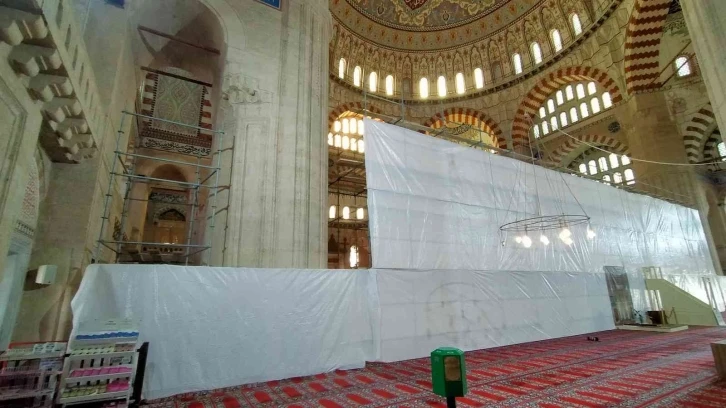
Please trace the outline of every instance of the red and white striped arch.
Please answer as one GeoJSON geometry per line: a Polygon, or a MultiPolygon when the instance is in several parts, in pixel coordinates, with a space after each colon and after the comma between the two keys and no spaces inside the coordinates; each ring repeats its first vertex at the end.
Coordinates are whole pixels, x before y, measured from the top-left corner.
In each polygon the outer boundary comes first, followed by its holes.
{"type": "MultiPolygon", "coordinates": [[[[363,104],[359,102],[350,102],[348,103],[344,103],[336,107],[329,112],[328,121],[328,130],[332,129],[335,121],[344,113],[350,111],[361,110],[365,108],[363,104]]],[[[382,113],[378,108],[368,103],[367,108],[368,110],[375,113],[382,113]]]]}
{"type": "Polygon", "coordinates": [[[506,141],[501,136],[501,130],[496,122],[483,112],[469,108],[450,108],[436,114],[425,122],[424,126],[430,127],[434,129],[438,129],[443,125],[445,121],[451,121],[475,126],[491,135],[496,147],[506,149],[506,141]]]}
{"type": "Polygon", "coordinates": [[[636,0],[634,8],[629,21],[626,33],[624,61],[624,67],[626,87],[629,94],[655,89],[661,87],[658,79],[660,75],[659,57],[661,38],[663,34],[663,29],[672,0],[636,0]]]}
{"type": "Polygon", "coordinates": [[[554,162],[566,167],[578,156],[583,152],[593,146],[597,146],[616,154],[628,154],[629,150],[627,145],[612,137],[603,135],[584,135],[580,136],[576,136],[575,140],[568,138],[556,148],[554,152],[550,155],[550,159],[554,162]]]}
{"type": "Polygon", "coordinates": [[[605,90],[610,93],[613,104],[621,102],[623,97],[619,88],[613,79],[604,71],[591,67],[578,66],[574,67],[563,68],[546,75],[523,99],[515,115],[512,126],[512,142],[514,148],[528,146],[529,140],[528,133],[532,125],[531,118],[535,117],[539,108],[547,98],[563,86],[569,83],[587,80],[596,82],[605,90]]]}

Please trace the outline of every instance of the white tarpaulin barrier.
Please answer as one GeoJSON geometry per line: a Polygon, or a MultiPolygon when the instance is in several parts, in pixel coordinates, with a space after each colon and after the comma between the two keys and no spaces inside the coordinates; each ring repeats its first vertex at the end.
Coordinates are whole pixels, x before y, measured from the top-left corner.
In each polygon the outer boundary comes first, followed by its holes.
{"type": "Polygon", "coordinates": [[[612,329],[613,319],[604,274],[546,272],[532,272],[444,270],[428,271],[396,270],[378,270],[377,275],[381,307],[380,356],[382,361],[395,361],[427,356],[433,350],[444,345],[457,347],[465,351],[612,329]]]}
{"type": "Polygon", "coordinates": [[[712,265],[699,220],[695,211],[593,182],[502,157],[440,140],[400,128],[366,120],[369,219],[374,270],[300,270],[162,266],[158,265],[91,265],[73,302],[74,327],[97,320],[128,318],[138,321],[142,341],[151,342],[144,393],[150,399],[181,393],[318,373],[341,368],[362,367],[365,361],[392,361],[427,356],[435,347],[452,346],[469,350],[612,329],[613,318],[603,266],[629,273],[633,308],[643,311],[645,300],[641,266],[659,266],[667,274],[713,274],[712,265]],[[499,225],[538,214],[582,213],[575,196],[590,217],[596,238],[587,239],[584,225],[572,227],[572,246],[559,241],[556,231],[548,231],[550,245],[539,243],[539,231],[529,232],[534,245],[527,249],[499,231],[499,225]]]}
{"type": "Polygon", "coordinates": [[[145,398],[152,399],[187,392],[225,387],[248,383],[306,375],[342,368],[358,368],[377,357],[373,330],[377,328],[378,303],[373,272],[354,270],[318,270],[181,267],[162,265],[91,265],[87,270],[78,293],[73,300],[74,326],[98,320],[128,318],[139,322],[140,340],[150,342],[144,390],[145,398]]]}
{"type": "Polygon", "coordinates": [[[650,197],[626,192],[610,186],[424,135],[410,130],[366,119],[366,167],[373,266],[377,268],[586,272],[603,273],[603,266],[621,266],[630,272],[645,266],[660,266],[665,274],[713,274],[713,267],[697,211],[650,197]],[[540,215],[563,214],[583,214],[580,204],[591,220],[590,225],[597,235],[594,240],[586,237],[586,225],[571,226],[573,245],[565,245],[557,236],[560,231],[545,231],[551,245],[543,245],[539,242],[541,231],[535,230],[528,233],[533,242],[531,249],[514,242],[515,234],[500,234],[499,227],[506,223],[540,215]]]}

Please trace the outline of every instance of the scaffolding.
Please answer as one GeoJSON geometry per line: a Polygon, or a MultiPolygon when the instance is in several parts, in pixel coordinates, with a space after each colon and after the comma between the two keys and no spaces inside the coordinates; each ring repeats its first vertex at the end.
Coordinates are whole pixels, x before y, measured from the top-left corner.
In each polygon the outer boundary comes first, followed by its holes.
{"type": "Polygon", "coordinates": [[[189,264],[191,257],[209,250],[210,259],[217,212],[217,198],[220,188],[219,179],[224,132],[127,111],[122,111],[110,173],[108,186],[105,197],[100,230],[94,253],[95,262],[101,262],[101,248],[105,247],[115,253],[118,264],[125,251],[138,254],[146,248],[151,248],[151,262],[158,263],[175,257],[183,259],[185,265],[189,264]],[[130,203],[135,201],[148,202],[158,202],[147,197],[143,199],[130,197],[134,183],[148,183],[156,186],[167,185],[182,189],[188,197],[191,192],[191,201],[181,205],[190,208],[190,216],[187,222],[185,243],[165,243],[128,239],[125,232],[130,203]],[[216,165],[207,165],[200,163],[207,155],[199,153],[190,156],[194,158],[191,162],[147,155],[137,154],[141,137],[141,126],[138,122],[145,119],[154,122],[163,122],[190,129],[208,132],[213,135],[212,144],[216,149],[208,155],[211,163],[216,161],[216,165]],[[173,164],[193,168],[195,177],[194,182],[153,177],[135,172],[137,159],[173,164]],[[110,223],[114,188],[117,176],[125,180],[120,218],[120,231],[114,231],[112,239],[106,239],[106,228],[110,223]],[[131,152],[120,150],[124,131],[124,125],[130,117],[136,125],[136,136],[131,152]],[[208,231],[200,243],[193,243],[193,233],[198,217],[208,222],[208,231]],[[200,205],[200,193],[202,189],[207,190],[208,216],[199,213],[200,205]]]}

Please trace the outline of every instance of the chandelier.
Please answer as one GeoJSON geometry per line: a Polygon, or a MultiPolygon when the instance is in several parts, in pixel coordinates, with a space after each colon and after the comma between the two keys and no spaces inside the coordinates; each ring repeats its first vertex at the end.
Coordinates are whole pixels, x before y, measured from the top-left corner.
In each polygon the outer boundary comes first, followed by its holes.
{"type": "MultiPolygon", "coordinates": [[[[587,225],[586,234],[587,239],[592,240],[597,235],[590,225],[590,218],[570,188],[562,172],[557,173],[569,194],[577,204],[581,213],[564,213],[564,197],[560,200],[558,195],[555,199],[555,207],[559,207],[560,212],[543,215],[536,172],[537,168],[532,147],[532,140],[530,140],[530,156],[536,203],[535,214],[518,218],[514,221],[505,223],[499,227],[500,235],[507,236],[510,232],[515,234],[514,241],[525,248],[530,248],[533,244],[532,236],[539,235],[539,242],[544,246],[551,244],[550,237],[556,235],[562,243],[568,246],[574,245],[573,233],[570,228],[577,225],[587,225]]],[[[517,180],[524,172],[525,187],[521,193],[527,196],[527,165],[518,168],[517,180]]],[[[549,180],[549,169],[545,169],[545,179],[549,180]]],[[[501,239],[502,246],[506,244],[506,239],[501,239]]]]}

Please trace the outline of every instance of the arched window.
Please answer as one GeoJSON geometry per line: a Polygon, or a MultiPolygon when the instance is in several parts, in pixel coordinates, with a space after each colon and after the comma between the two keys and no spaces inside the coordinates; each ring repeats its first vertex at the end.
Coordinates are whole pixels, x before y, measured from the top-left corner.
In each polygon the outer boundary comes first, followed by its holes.
{"type": "Polygon", "coordinates": [[[688,57],[684,56],[678,56],[675,61],[675,68],[677,73],[677,77],[683,77],[691,75],[691,70],[689,61],[688,57]]]}
{"type": "Polygon", "coordinates": [[[553,131],[558,129],[558,123],[557,118],[558,117],[554,116],[550,118],[551,127],[553,131]]]}
{"type": "Polygon", "coordinates": [[[357,139],[352,137],[350,139],[350,150],[353,151],[357,151],[357,139]]]}
{"type": "Polygon", "coordinates": [[[553,100],[551,99],[550,98],[547,102],[547,105],[548,113],[552,114],[555,110],[555,104],[553,100]]]}
{"type": "Polygon", "coordinates": [[[546,111],[545,107],[540,107],[539,110],[539,117],[543,119],[546,117],[546,111]]]}
{"type": "Polygon", "coordinates": [[[342,148],[346,150],[349,150],[350,148],[350,141],[349,136],[345,135],[342,138],[342,148]]]}
{"type": "Polygon", "coordinates": [[[535,139],[539,138],[540,134],[538,125],[535,124],[533,127],[533,134],[535,139]]]}
{"type": "Polygon", "coordinates": [[[547,135],[549,132],[549,126],[547,122],[548,121],[544,121],[543,123],[542,121],[542,133],[543,135],[547,135]]]}
{"type": "Polygon", "coordinates": [[[619,163],[617,154],[611,153],[609,156],[610,165],[612,169],[619,167],[619,163]]]}
{"type": "Polygon", "coordinates": [[[557,102],[558,105],[562,105],[564,102],[563,92],[560,90],[558,90],[556,94],[556,98],[557,102]]]}
{"type": "Polygon", "coordinates": [[[475,85],[477,89],[480,89],[484,87],[484,79],[483,72],[481,68],[476,68],[474,71],[474,75],[475,85]]]}
{"type": "Polygon", "coordinates": [[[599,113],[601,109],[599,99],[596,97],[591,100],[591,106],[593,115],[594,114],[599,113]]]}
{"type": "Polygon", "coordinates": [[[364,132],[364,123],[362,119],[358,119],[358,134],[362,136],[364,132]]]}
{"type": "Polygon", "coordinates": [[[620,172],[616,172],[615,174],[614,172],[613,179],[614,183],[618,184],[622,183],[622,175],[620,172]]]}
{"type": "Polygon", "coordinates": [[[347,220],[348,219],[350,218],[350,209],[348,206],[344,206],[342,210],[342,218],[347,220]]]}
{"type": "Polygon", "coordinates": [[[622,157],[621,155],[621,161],[622,165],[626,166],[631,164],[631,160],[627,155],[623,155],[622,157]]]}
{"type": "Polygon", "coordinates": [[[718,154],[722,161],[725,161],[726,159],[726,144],[723,142],[719,142],[717,145],[717,150],[718,154]]]}
{"type": "Polygon", "coordinates": [[[457,73],[455,79],[456,90],[457,94],[463,94],[465,91],[465,81],[463,73],[457,73]]]}
{"type": "Polygon", "coordinates": [[[559,52],[562,48],[562,41],[561,36],[558,30],[554,28],[551,32],[551,36],[555,52],[559,52]]]}
{"type": "Polygon", "coordinates": [[[338,147],[339,148],[342,146],[341,137],[339,134],[336,134],[334,137],[334,147],[338,147]]]}
{"type": "Polygon", "coordinates": [[[337,120],[334,123],[334,132],[340,132],[342,128],[342,126],[341,121],[337,120]]]}
{"type": "Polygon", "coordinates": [[[356,217],[359,221],[360,220],[364,219],[364,209],[361,207],[356,210],[356,217]]]}
{"type": "Polygon", "coordinates": [[[586,164],[582,163],[580,164],[579,165],[579,169],[580,173],[585,174],[587,174],[587,168],[586,164]]]}
{"type": "Polygon", "coordinates": [[[588,95],[592,95],[596,93],[597,91],[596,83],[594,82],[589,82],[588,85],[587,89],[588,91],[588,95]]]}
{"type": "Polygon", "coordinates": [[[357,65],[354,69],[354,73],[353,78],[354,85],[359,87],[361,84],[362,73],[362,69],[358,66],[357,65]]]}
{"type": "Polygon", "coordinates": [[[346,64],[346,60],[343,58],[342,57],[339,61],[338,68],[338,74],[341,79],[345,77],[346,64]]]}
{"type": "Polygon", "coordinates": [[[585,88],[583,84],[579,84],[576,86],[576,90],[577,98],[579,99],[583,99],[585,96],[585,88]]]}
{"type": "Polygon", "coordinates": [[[447,91],[446,80],[444,76],[439,76],[437,82],[437,86],[438,96],[441,97],[445,97],[447,93],[447,91]]]}
{"type": "Polygon", "coordinates": [[[570,110],[570,119],[573,124],[579,120],[577,110],[574,106],[570,110]]]}
{"type": "Polygon", "coordinates": [[[349,263],[351,268],[357,268],[359,264],[359,255],[357,246],[354,245],[350,247],[349,263]]]}
{"type": "Polygon", "coordinates": [[[575,98],[574,97],[573,89],[572,85],[568,85],[565,90],[566,95],[566,99],[569,101],[575,98]]]}
{"type": "Polygon", "coordinates": [[[596,164],[595,160],[590,160],[588,163],[589,173],[590,175],[594,175],[595,174],[598,172],[597,164],[596,164]]]}
{"type": "Polygon", "coordinates": [[[604,157],[600,157],[598,160],[598,164],[601,171],[607,171],[608,169],[608,165],[607,158],[604,157]]]}
{"type": "Polygon", "coordinates": [[[333,147],[334,141],[333,133],[329,133],[328,136],[328,145],[333,147]]]}
{"type": "Polygon", "coordinates": [[[627,169],[624,171],[624,175],[625,179],[627,185],[631,185],[635,183],[634,178],[634,173],[632,169],[627,169]]]}
{"type": "Polygon", "coordinates": [[[360,153],[364,153],[365,151],[365,147],[364,140],[358,140],[358,152],[360,153]]]}
{"type": "Polygon", "coordinates": [[[335,205],[331,205],[329,208],[329,219],[333,219],[336,218],[336,213],[337,213],[335,205]]]}
{"type": "Polygon", "coordinates": [[[562,127],[566,127],[568,125],[567,114],[566,112],[561,112],[560,115],[560,123],[562,127]]]}
{"type": "Polygon", "coordinates": [[[580,20],[578,15],[576,14],[572,14],[571,17],[571,21],[574,34],[576,36],[580,35],[582,32],[582,28],[580,20]]]}
{"type": "Polygon", "coordinates": [[[533,58],[535,64],[538,64],[542,62],[542,54],[541,49],[538,43],[534,41],[531,45],[532,54],[533,58]]]}
{"type": "Polygon", "coordinates": [[[491,66],[492,77],[494,81],[498,80],[502,78],[502,67],[500,62],[493,62],[491,66]]]}
{"type": "Polygon", "coordinates": [[[602,96],[603,104],[604,109],[607,109],[611,107],[612,105],[612,101],[609,92],[604,92],[602,96]]]}
{"type": "Polygon", "coordinates": [[[342,132],[345,133],[350,133],[349,123],[348,119],[343,119],[342,122],[342,132]]]}
{"type": "Polygon", "coordinates": [[[393,95],[394,91],[394,79],[392,75],[388,75],[386,78],[385,82],[386,94],[390,96],[391,95],[393,95]]]}
{"type": "Polygon", "coordinates": [[[375,72],[371,72],[369,76],[369,88],[370,92],[376,92],[377,90],[377,73],[375,72]]]}
{"type": "Polygon", "coordinates": [[[428,98],[429,93],[428,82],[427,77],[426,79],[425,77],[420,79],[419,86],[419,93],[421,98],[424,99],[428,98]]]}
{"type": "Polygon", "coordinates": [[[589,116],[589,113],[587,104],[583,102],[580,106],[580,112],[581,116],[583,119],[589,116]]]}
{"type": "Polygon", "coordinates": [[[350,119],[349,120],[349,126],[350,134],[356,134],[357,132],[357,126],[358,122],[356,119],[352,118],[350,119]]]}
{"type": "Polygon", "coordinates": [[[608,175],[604,175],[603,177],[603,181],[605,181],[609,186],[611,179],[612,178],[608,175]]]}
{"type": "Polygon", "coordinates": [[[520,54],[516,53],[512,57],[514,69],[515,74],[521,74],[522,72],[522,63],[520,54]]]}

